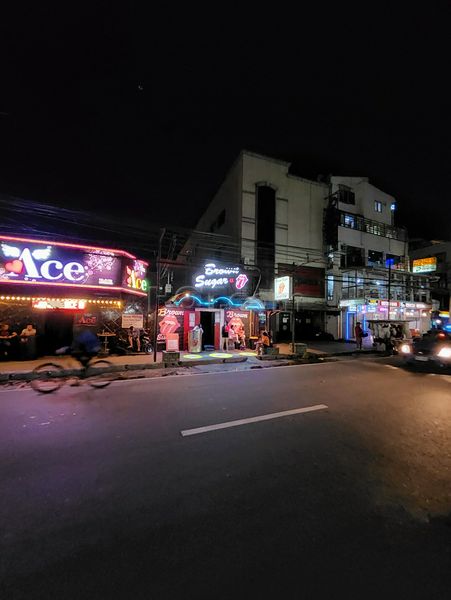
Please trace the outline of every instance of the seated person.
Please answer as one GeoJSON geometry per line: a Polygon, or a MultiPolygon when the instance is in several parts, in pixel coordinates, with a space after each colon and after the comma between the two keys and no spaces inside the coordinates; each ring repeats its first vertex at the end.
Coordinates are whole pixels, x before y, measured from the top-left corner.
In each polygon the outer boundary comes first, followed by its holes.
{"type": "Polygon", "coordinates": [[[141,347],[139,331],[134,329],[134,327],[130,326],[128,330],[128,336],[129,346],[130,348],[135,349],[139,352],[141,351],[141,347]]]}
{"type": "Polygon", "coordinates": [[[26,359],[30,359],[35,357],[36,351],[36,330],[32,324],[28,323],[22,331],[20,335],[21,351],[21,356],[26,359]]]}
{"type": "Polygon", "coordinates": [[[0,326],[0,355],[4,358],[11,358],[11,354],[14,353],[14,348],[11,341],[18,337],[16,332],[11,332],[9,328],[9,324],[5,323],[0,326]]]}
{"type": "Polygon", "coordinates": [[[258,341],[256,344],[256,349],[258,354],[263,354],[266,348],[270,348],[271,344],[268,332],[265,330],[266,331],[262,331],[258,341]]]}

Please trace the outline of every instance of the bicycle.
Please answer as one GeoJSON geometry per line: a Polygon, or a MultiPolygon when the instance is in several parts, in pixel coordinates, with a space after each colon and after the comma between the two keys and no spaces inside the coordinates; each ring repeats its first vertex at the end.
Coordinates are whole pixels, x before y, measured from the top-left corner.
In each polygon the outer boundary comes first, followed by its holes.
{"type": "MultiPolygon", "coordinates": [[[[71,354],[82,366],[81,372],[75,376],[79,379],[86,379],[91,387],[99,389],[107,387],[112,381],[116,379],[115,373],[109,370],[114,365],[110,361],[103,359],[95,359],[95,356],[83,354],[77,355],[71,354]]],[[[52,362],[48,362],[37,366],[33,371],[33,377],[31,380],[31,385],[33,389],[41,393],[52,393],[56,391],[64,385],[69,376],[64,374],[65,368],[61,365],[52,362]]]]}

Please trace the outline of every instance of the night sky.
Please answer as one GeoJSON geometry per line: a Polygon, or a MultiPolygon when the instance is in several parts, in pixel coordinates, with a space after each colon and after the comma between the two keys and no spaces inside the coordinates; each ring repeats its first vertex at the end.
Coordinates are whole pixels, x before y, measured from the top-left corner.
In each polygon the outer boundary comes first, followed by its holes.
{"type": "Polygon", "coordinates": [[[33,3],[1,17],[0,191],[67,207],[141,219],[150,225],[193,226],[241,148],[292,161],[294,172],[309,178],[322,174],[364,175],[400,201],[398,223],[408,225],[412,236],[451,238],[451,199],[449,55],[450,7],[444,0],[395,8],[392,3],[374,3],[374,11],[349,7],[332,13],[326,4],[295,14],[288,6],[247,12],[240,5],[212,4],[211,13],[196,9],[192,3],[182,11],[171,5],[165,13],[147,3],[91,2],[86,9],[76,4],[61,3],[57,11],[33,3]]]}

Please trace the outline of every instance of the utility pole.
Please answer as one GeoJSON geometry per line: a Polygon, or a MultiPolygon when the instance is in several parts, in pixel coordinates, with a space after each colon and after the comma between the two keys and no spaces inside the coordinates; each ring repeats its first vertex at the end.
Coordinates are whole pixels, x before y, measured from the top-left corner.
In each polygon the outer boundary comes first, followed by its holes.
{"type": "Polygon", "coordinates": [[[155,298],[154,321],[154,343],[153,358],[155,364],[157,357],[157,344],[158,314],[160,290],[161,268],[161,256],[162,242],[166,231],[164,227],[159,231],[161,231],[158,246],[158,251],[156,265],[157,270],[156,277],[156,291],[155,298]]]}
{"type": "Polygon", "coordinates": [[[391,268],[394,263],[394,259],[393,258],[389,258],[385,260],[388,267],[388,320],[390,320],[390,312],[391,306],[390,302],[391,298],[391,268]]]}
{"type": "Polygon", "coordinates": [[[292,298],[292,352],[295,353],[295,328],[296,324],[295,317],[296,312],[295,307],[295,298],[298,297],[302,297],[302,294],[293,293],[292,298]]]}

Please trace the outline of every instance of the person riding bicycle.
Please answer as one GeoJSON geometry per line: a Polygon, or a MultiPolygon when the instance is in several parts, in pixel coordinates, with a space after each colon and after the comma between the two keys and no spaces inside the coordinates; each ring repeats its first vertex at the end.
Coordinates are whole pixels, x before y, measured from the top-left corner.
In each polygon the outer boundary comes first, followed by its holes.
{"type": "Polygon", "coordinates": [[[91,330],[86,329],[79,332],[77,336],[75,337],[71,347],[71,354],[78,356],[83,356],[91,357],[98,354],[101,348],[100,342],[98,338],[91,330]]]}

